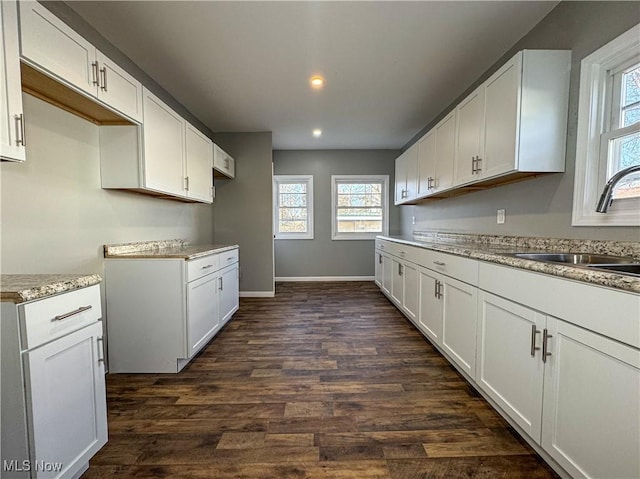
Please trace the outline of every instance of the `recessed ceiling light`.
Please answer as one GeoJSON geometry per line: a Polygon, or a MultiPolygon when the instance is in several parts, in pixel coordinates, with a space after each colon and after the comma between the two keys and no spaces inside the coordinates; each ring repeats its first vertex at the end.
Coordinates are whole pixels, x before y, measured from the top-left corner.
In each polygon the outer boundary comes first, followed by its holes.
{"type": "Polygon", "coordinates": [[[313,76],[310,80],[310,83],[313,89],[321,89],[324,85],[324,79],[320,76],[313,76]]]}
{"type": "Polygon", "coordinates": [[[318,138],[319,137],[322,135],[322,130],[318,129],[314,129],[312,133],[314,137],[318,138]]]}

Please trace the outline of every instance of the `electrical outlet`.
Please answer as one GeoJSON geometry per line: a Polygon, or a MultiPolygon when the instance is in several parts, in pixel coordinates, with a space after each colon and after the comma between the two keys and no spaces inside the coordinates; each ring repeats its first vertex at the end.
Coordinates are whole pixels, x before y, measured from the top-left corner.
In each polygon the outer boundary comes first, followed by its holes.
{"type": "Polygon", "coordinates": [[[412,216],[412,225],[415,225],[416,223],[416,221],[415,216],[412,216]]]}
{"type": "Polygon", "coordinates": [[[504,224],[506,215],[505,209],[498,209],[497,212],[497,224],[504,224]]]}

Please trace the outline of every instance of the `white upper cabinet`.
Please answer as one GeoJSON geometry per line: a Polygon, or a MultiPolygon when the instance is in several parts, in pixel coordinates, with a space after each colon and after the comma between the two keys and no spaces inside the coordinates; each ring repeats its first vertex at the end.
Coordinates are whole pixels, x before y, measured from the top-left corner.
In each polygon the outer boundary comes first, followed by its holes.
{"type": "Polygon", "coordinates": [[[2,98],[0,102],[0,156],[3,160],[22,161],[26,160],[25,143],[25,128],[22,101],[21,83],[19,59],[19,52],[17,6],[16,1],[1,1],[0,6],[0,24],[2,28],[0,51],[0,94],[2,98]]]}
{"type": "Polygon", "coordinates": [[[433,183],[433,191],[436,192],[445,190],[451,188],[453,184],[455,153],[455,141],[456,113],[455,110],[441,121],[435,126],[436,134],[436,155],[435,180],[433,183]]]}
{"type": "Polygon", "coordinates": [[[160,196],[167,196],[186,201],[211,203],[213,199],[213,142],[191,125],[160,99],[145,88],[143,92],[143,125],[100,126],[101,184],[104,189],[128,189],[160,196]]]}
{"type": "MultiPolygon", "coordinates": [[[[433,191],[436,173],[436,132],[433,128],[418,141],[418,197],[423,197],[428,195],[433,191]]],[[[398,175],[397,169],[395,174],[398,175]]]]}
{"type": "Polygon", "coordinates": [[[395,205],[409,203],[417,198],[418,184],[418,144],[416,143],[396,159],[395,195],[395,205]]]}
{"type": "Polygon", "coordinates": [[[455,163],[455,185],[461,185],[467,183],[476,179],[475,175],[476,173],[475,167],[476,159],[483,153],[484,145],[484,139],[483,135],[484,127],[484,114],[485,92],[484,87],[480,87],[470,95],[457,106],[456,156],[455,163]]]}
{"type": "Polygon", "coordinates": [[[186,180],[187,196],[190,198],[207,202],[213,202],[213,184],[212,177],[213,155],[213,142],[194,127],[186,122],[186,180]]]}
{"type": "Polygon", "coordinates": [[[228,153],[218,146],[219,145],[214,144],[214,158],[213,163],[214,173],[216,177],[228,178],[233,179],[235,176],[235,160],[228,153]]]}
{"type": "Polygon", "coordinates": [[[134,120],[142,122],[143,113],[142,98],[142,84],[139,82],[101,52],[96,50],[96,55],[98,68],[99,86],[97,93],[98,99],[134,120]]]}
{"type": "Polygon", "coordinates": [[[98,100],[112,109],[138,122],[142,121],[141,98],[142,84],[101,53],[90,43],[41,5],[33,1],[22,1],[20,5],[20,53],[24,61],[31,66],[73,89],[98,100]]]}
{"type": "Polygon", "coordinates": [[[185,192],[185,177],[184,173],[185,153],[185,131],[186,123],[184,119],[145,88],[143,98],[144,120],[143,132],[144,148],[144,186],[150,190],[179,196],[183,196],[185,192]]]}

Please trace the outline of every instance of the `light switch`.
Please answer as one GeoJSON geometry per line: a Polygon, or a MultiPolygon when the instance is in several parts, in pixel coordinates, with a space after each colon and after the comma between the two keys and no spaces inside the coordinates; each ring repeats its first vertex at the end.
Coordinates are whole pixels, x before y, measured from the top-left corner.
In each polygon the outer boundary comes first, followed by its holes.
{"type": "Polygon", "coordinates": [[[498,209],[497,212],[497,224],[504,224],[506,215],[505,209],[498,209]]]}

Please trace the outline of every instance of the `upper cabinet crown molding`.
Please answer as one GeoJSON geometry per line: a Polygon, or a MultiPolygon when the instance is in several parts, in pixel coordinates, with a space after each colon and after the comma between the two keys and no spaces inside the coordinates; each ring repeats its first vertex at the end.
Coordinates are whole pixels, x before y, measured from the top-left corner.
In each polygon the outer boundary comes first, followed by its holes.
{"type": "Polygon", "coordinates": [[[0,35],[0,96],[4,100],[0,102],[0,158],[4,160],[19,161],[25,161],[26,157],[25,144],[26,146],[24,117],[22,104],[18,30],[17,3],[13,1],[1,1],[0,6],[0,24],[2,28],[2,35],[0,35]]]}
{"type": "MultiPolygon", "coordinates": [[[[563,50],[524,50],[517,53],[454,109],[455,128],[442,128],[448,116],[416,142],[424,150],[419,156],[419,191],[414,197],[404,198],[401,204],[414,203],[422,199],[448,197],[524,179],[541,174],[564,172],[571,51],[563,50]],[[444,168],[445,178],[438,183],[438,164],[444,168]],[[447,181],[450,161],[454,163],[452,181],[447,181]],[[454,152],[449,147],[452,133],[454,137],[454,152]],[[442,144],[439,149],[438,133],[442,134],[442,144]],[[429,138],[435,132],[435,139],[429,138]]],[[[406,182],[406,172],[402,160],[396,174],[396,182],[406,182]]]]}
{"type": "Polygon", "coordinates": [[[23,64],[23,89],[29,93],[99,124],[127,124],[133,122],[138,123],[142,122],[142,84],[97,49],[88,41],[59,19],[43,6],[35,1],[20,1],[20,53],[23,64]],[[55,82],[65,86],[55,85],[55,82]]]}

